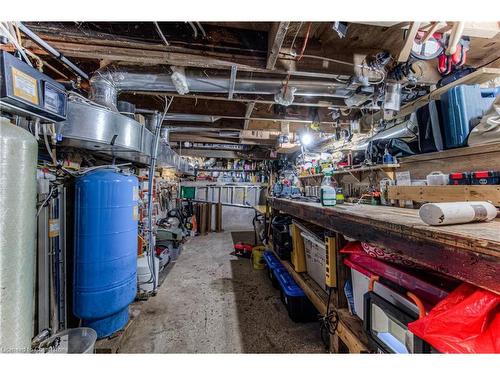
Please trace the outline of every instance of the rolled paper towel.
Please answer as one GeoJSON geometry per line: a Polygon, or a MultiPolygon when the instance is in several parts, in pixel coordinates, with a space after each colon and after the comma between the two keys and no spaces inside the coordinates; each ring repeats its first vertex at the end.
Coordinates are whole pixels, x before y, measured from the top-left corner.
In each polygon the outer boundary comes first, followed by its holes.
{"type": "Polygon", "coordinates": [[[497,209],[491,203],[483,201],[479,201],[477,202],[459,202],[437,203],[428,203],[423,205],[419,211],[420,218],[427,224],[432,225],[442,225],[459,224],[473,222],[492,221],[497,215],[497,209]]]}

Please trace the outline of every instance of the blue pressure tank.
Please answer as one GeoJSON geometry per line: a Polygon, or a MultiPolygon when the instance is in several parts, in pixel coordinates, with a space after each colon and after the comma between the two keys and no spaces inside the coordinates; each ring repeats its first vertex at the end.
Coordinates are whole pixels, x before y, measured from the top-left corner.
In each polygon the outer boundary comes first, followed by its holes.
{"type": "Polygon", "coordinates": [[[136,271],[138,224],[138,181],[135,176],[123,174],[111,169],[99,169],[87,173],[76,179],[75,192],[75,240],[73,310],[74,315],[82,319],[82,325],[95,329],[99,338],[108,336],[125,326],[129,318],[128,306],[135,299],[137,286],[136,271]]]}

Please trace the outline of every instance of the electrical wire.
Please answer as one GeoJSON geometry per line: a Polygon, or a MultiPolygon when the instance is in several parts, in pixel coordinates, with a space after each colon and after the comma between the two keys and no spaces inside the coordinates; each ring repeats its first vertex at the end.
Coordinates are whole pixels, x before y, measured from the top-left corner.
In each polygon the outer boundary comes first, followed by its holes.
{"type": "MultiPolygon", "coordinates": [[[[47,130],[47,124],[44,124],[43,129],[43,136],[45,145],[48,153],[51,158],[54,165],[55,166],[57,166],[57,160],[55,155],[51,149],[48,141],[47,130]]],[[[39,119],[36,119],[36,126],[38,125],[39,121],[39,119]]]]}
{"type": "Polygon", "coordinates": [[[36,216],[37,217],[39,216],[43,208],[52,197],[53,194],[55,190],[55,186],[53,185],[52,185],[49,190],[49,192],[45,200],[42,202],[37,211],[36,216]]]}
{"type": "Polygon", "coordinates": [[[290,50],[293,51],[294,45],[295,45],[295,41],[301,28],[303,24],[303,22],[300,22],[300,24],[295,34],[291,44],[290,50]]]}
{"type": "Polygon", "coordinates": [[[162,31],[158,23],[158,22],[155,21],[153,22],[156,28],[157,32],[165,44],[166,46],[170,46],[170,45],[162,31]]]}
{"type": "Polygon", "coordinates": [[[188,23],[191,27],[193,31],[194,35],[194,38],[197,39],[198,33],[198,32],[193,22],[189,21],[185,22],[188,23]]]}
{"type": "Polygon", "coordinates": [[[207,36],[205,31],[203,27],[200,22],[197,21],[195,22],[198,27],[202,33],[204,38],[208,37],[207,36]]]}
{"type": "Polygon", "coordinates": [[[333,288],[329,288],[328,299],[326,311],[325,315],[321,318],[320,323],[320,332],[321,338],[327,349],[329,346],[329,336],[333,335],[336,331],[338,326],[339,321],[339,317],[337,311],[335,310],[330,311],[330,307],[331,295],[333,288]],[[328,336],[325,336],[325,333],[328,333],[328,336]]]}
{"type": "Polygon", "coordinates": [[[299,56],[297,59],[297,61],[300,61],[304,55],[304,52],[308,43],[309,36],[312,25],[312,22],[309,22],[303,45],[299,56]]]}
{"type": "Polygon", "coordinates": [[[174,99],[173,96],[169,102],[168,97],[165,97],[165,107],[161,118],[156,125],[155,138],[155,143],[154,143],[151,157],[151,161],[148,180],[149,181],[148,185],[149,189],[147,206],[148,208],[148,226],[147,230],[148,238],[148,264],[151,274],[150,280],[140,284],[153,283],[153,292],[156,292],[156,283],[157,278],[156,271],[154,267],[154,263],[155,257],[153,245],[154,241],[153,236],[152,209],[152,194],[151,194],[153,187],[154,172],[156,164],[157,155],[157,150],[161,126],[174,99]]]}

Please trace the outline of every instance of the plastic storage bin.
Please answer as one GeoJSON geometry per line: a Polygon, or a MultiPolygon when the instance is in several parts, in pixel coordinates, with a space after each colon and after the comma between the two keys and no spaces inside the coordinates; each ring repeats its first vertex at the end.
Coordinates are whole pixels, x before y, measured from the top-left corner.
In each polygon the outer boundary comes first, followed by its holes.
{"type": "Polygon", "coordinates": [[[449,184],[452,185],[470,185],[471,183],[471,178],[470,173],[466,172],[454,172],[456,173],[451,173],[449,176],[449,184]]]}
{"type": "Polygon", "coordinates": [[[444,144],[446,149],[464,146],[471,129],[491,106],[499,90],[498,88],[494,89],[489,88],[481,89],[479,85],[459,85],[442,94],[440,100],[443,121],[442,125],[444,144]]]}
{"type": "Polygon", "coordinates": [[[477,171],[471,173],[471,184],[474,185],[495,185],[500,184],[500,172],[496,171],[477,171]]]}
{"type": "Polygon", "coordinates": [[[447,185],[449,180],[449,175],[445,174],[440,171],[434,171],[432,172],[426,176],[426,181],[428,186],[434,186],[447,185]]]}
{"type": "Polygon", "coordinates": [[[45,353],[63,354],[67,354],[71,353],[76,354],[90,354],[94,352],[94,347],[97,337],[97,333],[93,329],[85,327],[78,328],[74,328],[62,331],[52,336],[40,344],[40,350],[45,353]]]}
{"type": "Polygon", "coordinates": [[[326,246],[324,242],[321,242],[310,234],[304,231],[300,233],[304,241],[304,245],[305,251],[307,272],[310,277],[322,288],[326,291],[326,246]]]}
{"type": "Polygon", "coordinates": [[[317,320],[317,311],[301,289],[296,283],[290,274],[284,269],[276,268],[274,272],[280,286],[281,292],[281,299],[287,309],[289,317],[295,322],[308,322],[317,320]]]}
{"type": "Polygon", "coordinates": [[[277,289],[279,288],[279,284],[275,275],[275,270],[278,270],[285,269],[284,267],[274,253],[270,251],[265,251],[263,255],[264,262],[266,263],[267,267],[267,271],[269,279],[272,281],[272,285],[277,289]]]}
{"type": "MultiPolygon", "coordinates": [[[[376,276],[376,274],[367,270],[346,258],[343,263],[351,269],[351,274],[352,288],[354,299],[355,313],[360,319],[364,320],[364,295],[368,292],[370,279],[371,276],[376,276]]],[[[407,300],[405,296],[401,295],[379,283],[375,283],[374,292],[397,307],[409,309],[411,311],[418,313],[418,309],[415,304],[407,300]]]]}

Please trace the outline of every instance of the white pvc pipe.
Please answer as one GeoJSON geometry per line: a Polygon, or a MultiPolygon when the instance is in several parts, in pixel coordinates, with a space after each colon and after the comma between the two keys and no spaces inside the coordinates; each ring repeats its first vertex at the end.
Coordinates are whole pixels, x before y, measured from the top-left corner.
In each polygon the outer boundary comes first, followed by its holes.
{"type": "Polygon", "coordinates": [[[427,224],[437,226],[441,225],[460,224],[476,222],[492,221],[497,215],[497,209],[491,203],[483,201],[479,201],[477,202],[459,202],[437,203],[428,203],[423,205],[419,211],[420,218],[427,224]]]}

